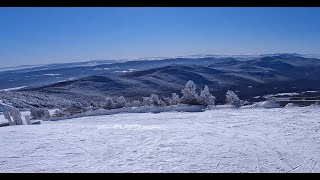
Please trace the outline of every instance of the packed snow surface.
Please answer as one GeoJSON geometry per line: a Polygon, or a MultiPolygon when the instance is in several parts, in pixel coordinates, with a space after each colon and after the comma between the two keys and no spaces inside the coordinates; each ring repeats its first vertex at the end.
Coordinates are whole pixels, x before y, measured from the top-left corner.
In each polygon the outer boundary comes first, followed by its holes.
{"type": "Polygon", "coordinates": [[[227,106],[223,106],[202,112],[174,112],[152,113],[124,113],[120,114],[86,117],[57,121],[42,121],[42,125],[27,125],[0,127],[0,172],[316,172],[320,172],[320,106],[277,108],[268,109],[264,108],[246,108],[234,109],[227,106]]]}

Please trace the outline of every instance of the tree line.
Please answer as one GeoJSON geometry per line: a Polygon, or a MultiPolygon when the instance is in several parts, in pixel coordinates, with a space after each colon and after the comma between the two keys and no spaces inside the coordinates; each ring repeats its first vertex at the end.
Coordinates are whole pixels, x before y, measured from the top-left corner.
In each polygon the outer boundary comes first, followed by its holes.
{"type": "MultiPolygon", "coordinates": [[[[62,109],[58,109],[53,112],[53,117],[58,117],[71,116],[75,114],[82,113],[87,111],[101,109],[105,109],[109,110],[114,109],[129,107],[154,106],[154,107],[178,105],[179,104],[198,105],[211,106],[215,106],[215,97],[211,94],[207,85],[205,85],[204,89],[199,92],[201,93],[196,92],[197,87],[193,81],[189,80],[181,91],[182,96],[181,97],[176,93],[172,93],[172,97],[159,98],[158,94],[152,94],[147,97],[142,97],[142,100],[134,100],[131,102],[127,101],[124,96],[119,96],[118,98],[114,99],[110,97],[106,97],[104,102],[93,102],[88,106],[84,106],[80,103],[75,103],[68,107],[62,109]]],[[[48,109],[44,108],[36,108],[34,107],[30,109],[32,119],[48,118],[52,117],[51,116],[48,109]]],[[[243,103],[236,94],[232,91],[228,90],[226,94],[226,104],[229,104],[235,107],[240,107],[243,103]]]]}

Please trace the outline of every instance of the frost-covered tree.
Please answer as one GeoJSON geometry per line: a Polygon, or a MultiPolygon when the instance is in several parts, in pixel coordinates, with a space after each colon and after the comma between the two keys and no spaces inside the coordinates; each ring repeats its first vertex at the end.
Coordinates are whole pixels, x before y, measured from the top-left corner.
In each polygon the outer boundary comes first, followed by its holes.
{"type": "Polygon", "coordinates": [[[177,105],[179,102],[179,95],[175,93],[172,93],[172,99],[171,97],[172,100],[171,105],[177,105]]]}
{"type": "Polygon", "coordinates": [[[33,119],[48,118],[50,118],[50,114],[48,110],[44,108],[34,108],[34,107],[30,109],[30,113],[32,114],[30,114],[33,119]]]}
{"type": "Polygon", "coordinates": [[[252,103],[246,100],[240,100],[241,104],[241,106],[250,105],[252,103]]]}
{"type": "Polygon", "coordinates": [[[73,104],[69,106],[64,109],[64,113],[71,115],[82,113],[86,111],[86,108],[82,105],[84,104],[78,103],[73,103],[73,104]]]}
{"type": "Polygon", "coordinates": [[[151,107],[152,106],[160,106],[161,104],[161,103],[157,94],[151,94],[150,98],[149,99],[151,107]]]}
{"type": "Polygon", "coordinates": [[[229,104],[233,105],[235,107],[240,107],[241,105],[241,100],[239,98],[233,91],[229,90],[228,90],[226,94],[226,103],[229,104]]]}
{"type": "Polygon", "coordinates": [[[260,108],[261,107],[268,108],[279,108],[280,106],[276,101],[275,97],[268,97],[266,101],[259,103],[260,108]]]}
{"type": "Polygon", "coordinates": [[[99,102],[91,102],[90,105],[91,110],[96,110],[100,108],[101,107],[101,103],[99,102]]]}
{"type": "Polygon", "coordinates": [[[172,93],[172,97],[171,98],[167,97],[163,99],[163,102],[167,105],[165,106],[176,105],[179,103],[179,95],[175,94],[177,93],[172,93]]]}
{"type": "Polygon", "coordinates": [[[195,105],[199,104],[198,101],[198,94],[196,92],[196,86],[193,81],[189,80],[186,84],[185,88],[181,90],[181,93],[184,95],[180,98],[180,102],[184,104],[191,104],[195,105]]]}
{"type": "Polygon", "coordinates": [[[126,107],[126,101],[124,97],[122,96],[121,96],[117,99],[116,104],[116,108],[121,108],[126,107]]]}
{"type": "Polygon", "coordinates": [[[209,89],[207,85],[206,84],[204,88],[200,93],[200,97],[199,95],[198,101],[200,104],[208,106],[209,105],[215,105],[215,98],[209,91],[209,89]]]}
{"type": "Polygon", "coordinates": [[[105,102],[103,106],[104,109],[113,109],[115,107],[115,103],[113,101],[111,97],[106,97],[105,102]]]}
{"type": "Polygon", "coordinates": [[[58,109],[56,110],[55,110],[52,116],[55,117],[62,117],[67,116],[65,115],[67,114],[63,113],[64,112],[59,109],[58,109]]]}
{"type": "Polygon", "coordinates": [[[142,105],[140,100],[134,100],[131,104],[132,107],[140,107],[142,105]]]}
{"type": "Polygon", "coordinates": [[[149,98],[151,97],[142,97],[142,106],[150,106],[151,105],[150,102],[149,98]]]}
{"type": "Polygon", "coordinates": [[[165,97],[163,101],[166,105],[167,106],[173,105],[172,104],[172,99],[168,97],[165,97]]]}
{"type": "Polygon", "coordinates": [[[10,111],[10,115],[11,115],[13,120],[16,125],[22,125],[23,124],[20,111],[18,110],[20,109],[15,109],[17,108],[14,109],[10,111]]]}
{"type": "Polygon", "coordinates": [[[44,116],[42,117],[46,118],[50,118],[51,117],[50,113],[48,109],[45,109],[44,112],[44,116]]]}
{"type": "Polygon", "coordinates": [[[104,108],[106,103],[106,101],[99,101],[95,103],[93,107],[95,107],[92,109],[96,110],[97,109],[104,108]]]}
{"type": "Polygon", "coordinates": [[[161,100],[160,102],[159,98],[157,94],[152,94],[148,97],[143,97],[142,105],[145,106],[160,106],[161,104],[161,100]]]}
{"type": "Polygon", "coordinates": [[[125,107],[132,107],[132,102],[126,102],[125,105],[125,107]]]}
{"type": "Polygon", "coordinates": [[[38,108],[34,108],[34,107],[30,109],[30,114],[33,119],[37,119],[41,118],[44,114],[44,112],[40,111],[42,110],[38,108]]]}
{"type": "Polygon", "coordinates": [[[163,106],[162,107],[166,106],[166,103],[161,99],[159,99],[159,106],[163,106]]]}
{"type": "MultiPolygon", "coordinates": [[[[44,93],[34,92],[1,92],[0,95],[0,99],[4,99],[3,100],[4,103],[9,104],[16,108],[18,108],[21,110],[28,110],[33,107],[40,108],[64,108],[70,105],[75,102],[72,100],[67,100],[61,97],[60,97],[53,95],[49,95],[44,93]]],[[[82,98],[84,99],[79,99],[82,103],[86,103],[86,99],[82,98]]]]}

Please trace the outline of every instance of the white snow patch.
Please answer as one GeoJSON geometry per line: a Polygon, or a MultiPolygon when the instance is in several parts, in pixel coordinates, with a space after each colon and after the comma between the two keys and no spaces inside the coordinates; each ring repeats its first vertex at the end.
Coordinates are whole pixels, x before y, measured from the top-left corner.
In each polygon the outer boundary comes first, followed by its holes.
{"type": "MultiPolygon", "coordinates": [[[[92,66],[96,66],[101,64],[102,63],[92,62],[87,62],[89,63],[81,64],[76,65],[76,67],[84,67],[88,66],[88,67],[92,66]]],[[[107,62],[106,64],[108,64],[107,62]]]]}
{"type": "Polygon", "coordinates": [[[116,71],[114,72],[118,72],[125,73],[130,71],[116,71]]]}
{"type": "Polygon", "coordinates": [[[316,93],[320,92],[320,91],[304,91],[306,92],[302,92],[302,94],[309,93],[316,93]]]}
{"type": "Polygon", "coordinates": [[[60,76],[62,74],[44,74],[44,76],[60,76]]]}
{"type": "Polygon", "coordinates": [[[1,89],[0,91],[9,91],[18,90],[26,87],[28,86],[21,86],[19,87],[9,88],[5,89],[1,89]]]}
{"type": "Polygon", "coordinates": [[[50,115],[52,116],[56,110],[60,110],[58,109],[50,109],[48,110],[50,115]]]}
{"type": "Polygon", "coordinates": [[[109,70],[111,68],[94,68],[96,69],[92,69],[97,71],[104,70],[109,70]]]}
{"type": "MultiPolygon", "coordinates": [[[[70,81],[71,80],[75,80],[77,78],[71,77],[70,78],[63,80],[57,81],[58,83],[63,82],[70,81]]],[[[59,76],[59,78],[60,78],[60,77],[59,76]]]]}
{"type": "Polygon", "coordinates": [[[280,105],[279,104],[274,101],[276,100],[270,99],[262,102],[259,102],[254,104],[253,107],[269,108],[280,108],[280,105]]]}
{"type": "Polygon", "coordinates": [[[16,70],[27,69],[32,68],[39,67],[42,65],[21,65],[23,66],[11,67],[0,68],[0,72],[5,71],[12,71],[16,70]]]}
{"type": "Polygon", "coordinates": [[[291,93],[279,93],[274,96],[290,96],[301,95],[299,93],[293,92],[291,93]]]}
{"type": "Polygon", "coordinates": [[[290,92],[292,93],[281,93],[273,94],[265,95],[262,97],[267,98],[281,96],[292,96],[299,95],[301,94],[294,92],[290,92]]]}
{"type": "Polygon", "coordinates": [[[284,107],[286,108],[299,107],[299,106],[293,103],[289,103],[284,107]]]}
{"type": "Polygon", "coordinates": [[[28,76],[23,76],[28,78],[31,77],[36,77],[40,75],[26,75],[28,76]]]}

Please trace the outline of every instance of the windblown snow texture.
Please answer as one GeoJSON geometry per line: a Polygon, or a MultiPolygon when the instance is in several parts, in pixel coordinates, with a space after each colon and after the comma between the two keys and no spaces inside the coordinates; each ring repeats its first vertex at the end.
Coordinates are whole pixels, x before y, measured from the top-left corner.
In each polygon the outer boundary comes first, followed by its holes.
{"type": "Polygon", "coordinates": [[[216,108],[202,112],[166,112],[154,114],[150,113],[124,114],[85,117],[61,121],[43,121],[41,125],[13,126],[0,128],[0,172],[292,172],[320,172],[320,141],[319,106],[276,108],[269,109],[261,108],[251,108],[241,107],[237,109],[229,106],[217,106],[216,108]]]}

